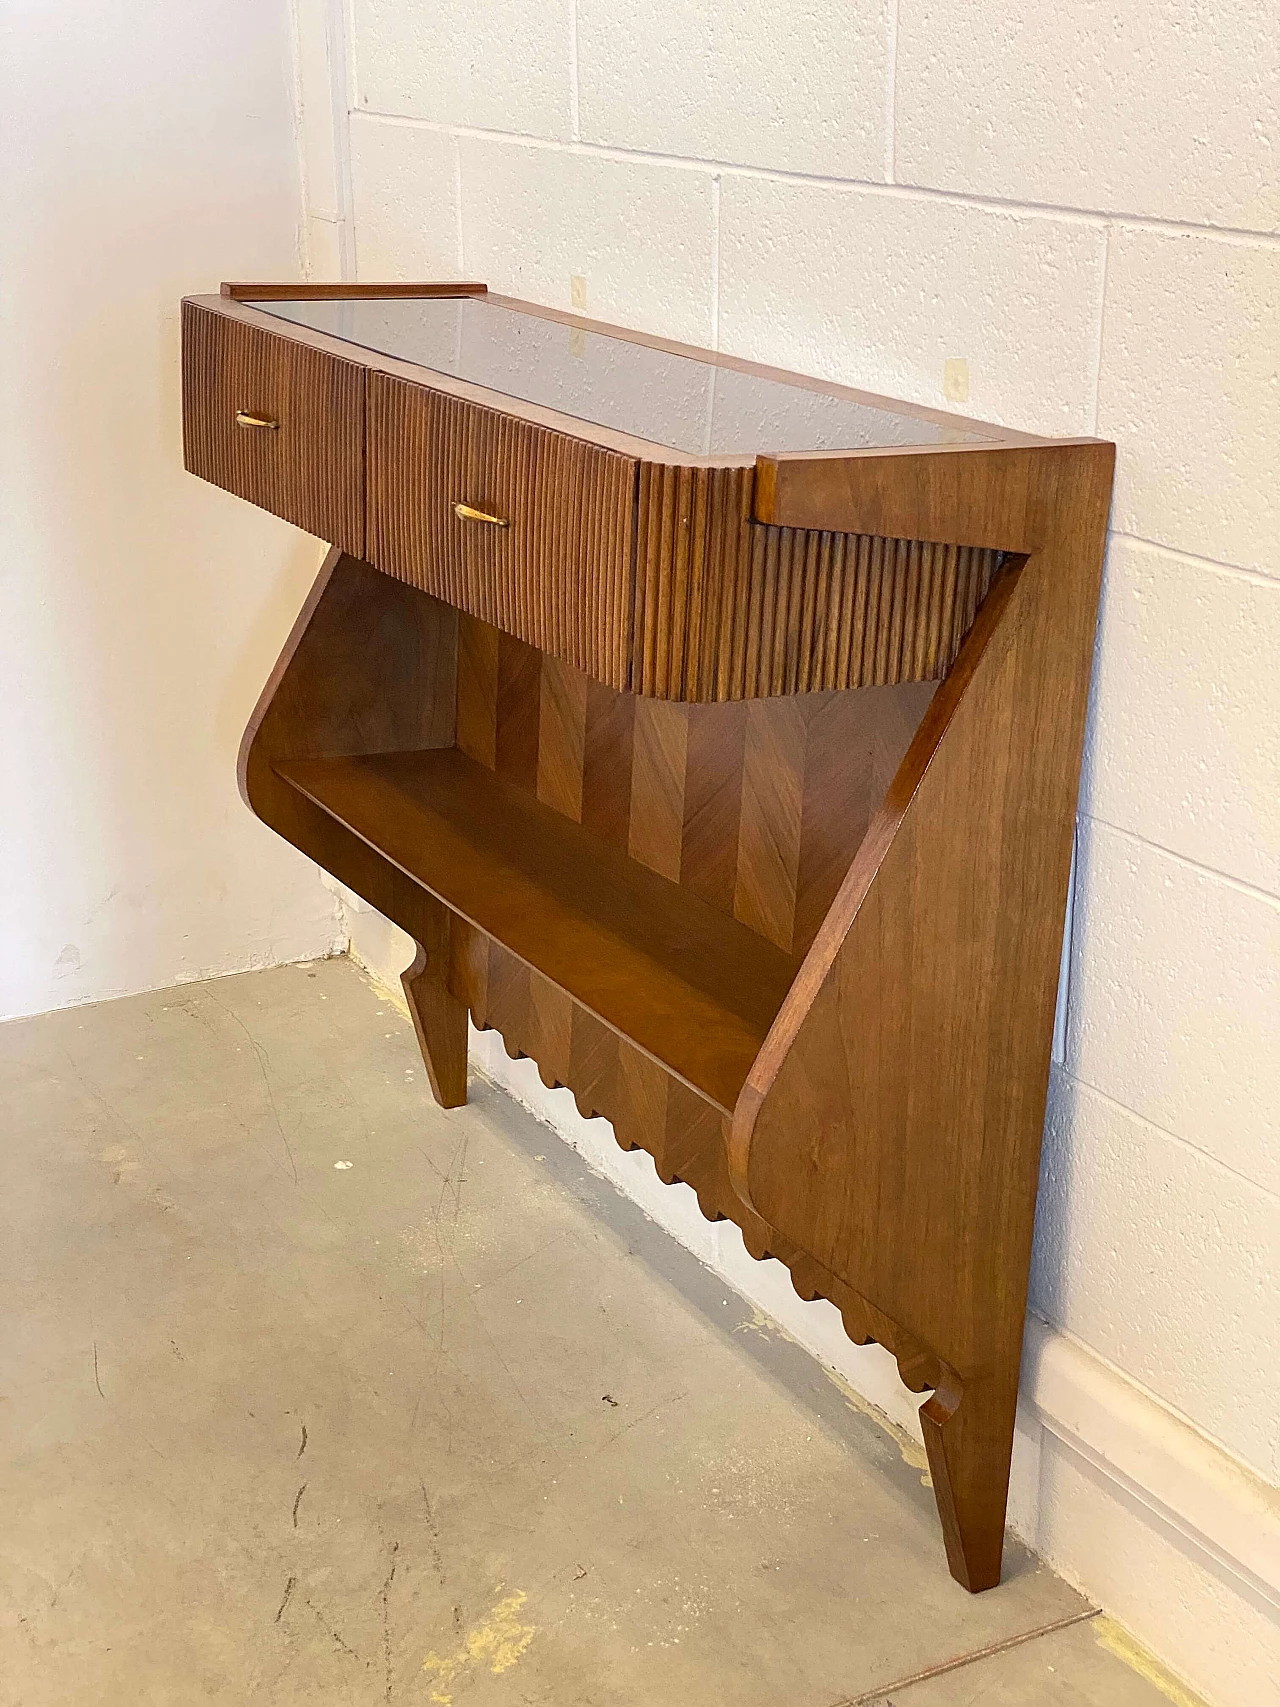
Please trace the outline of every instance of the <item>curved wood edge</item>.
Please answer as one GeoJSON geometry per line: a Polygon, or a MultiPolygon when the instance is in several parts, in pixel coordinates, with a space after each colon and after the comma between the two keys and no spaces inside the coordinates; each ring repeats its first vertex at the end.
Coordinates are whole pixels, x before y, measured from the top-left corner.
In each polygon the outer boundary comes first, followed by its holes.
{"type": "Polygon", "coordinates": [[[663,1184],[685,1184],[694,1192],[701,1214],[709,1221],[730,1220],[739,1228],[747,1254],[759,1262],[769,1257],[785,1265],[797,1295],[808,1303],[822,1297],[839,1309],[848,1338],[859,1345],[877,1341],[895,1356],[902,1379],[913,1392],[945,1388],[955,1380],[948,1369],[900,1325],[747,1210],[729,1182],[726,1157],[727,1118],[647,1058],[527,967],[522,967],[500,943],[485,940],[464,925],[454,933],[452,992],[468,1005],[476,1029],[496,1033],[510,1059],[531,1059],[547,1089],[567,1088],[582,1119],[602,1118],[609,1121],[615,1141],[623,1151],[645,1150],[663,1184]]]}
{"type": "Polygon", "coordinates": [[[244,730],[237,754],[236,776],[239,793],[246,806],[258,815],[250,795],[248,778],[251,752],[278,690],[310,626],[331,579],[345,555],[340,547],[330,546],[301,609],[290,630],[283,647],[260,694],[244,730]]]}
{"type": "Polygon", "coordinates": [[[435,1101],[446,1110],[465,1105],[467,1098],[467,1008],[451,996],[441,972],[442,961],[447,968],[448,946],[448,916],[443,911],[435,917],[440,929],[436,942],[428,946],[418,942],[415,959],[400,977],[435,1101]]]}
{"type": "MultiPolygon", "coordinates": [[[[388,883],[389,863],[352,838],[346,848],[331,822],[300,812],[301,802],[274,777],[270,760],[302,741],[327,753],[350,743],[350,729],[326,727],[324,709],[299,705],[300,687],[332,678],[326,627],[351,635],[347,614],[354,600],[388,590],[393,602],[406,598],[394,582],[368,580],[373,571],[335,548],[328,552],[245,728],[236,767],[240,792],[248,808],[308,856],[333,869],[343,882],[417,938],[417,955],[402,980],[435,1097],[445,1107],[459,1106],[466,1098],[466,1005],[448,993],[444,960],[449,948],[429,899],[403,882],[388,883]],[[259,744],[259,732],[274,709],[275,725],[259,744]],[[291,675],[294,679],[277,706],[282,686],[291,675]]],[[[701,1212],[708,1220],[733,1219],[740,1227],[747,1250],[757,1261],[772,1257],[787,1266],[797,1296],[807,1301],[823,1297],[839,1308],[848,1337],[856,1344],[880,1343],[895,1356],[903,1382],[913,1391],[945,1388],[953,1374],[897,1322],[777,1234],[736,1199],[722,1168],[697,1155],[686,1165],[674,1165],[655,1136],[629,1127],[617,1108],[599,1109],[569,1084],[583,1119],[601,1115],[613,1123],[616,1140],[623,1149],[646,1148],[666,1183],[687,1183],[695,1191],[701,1212]]],[[[471,1003],[471,1016],[478,1029],[497,1030],[510,1057],[534,1059],[544,1083],[555,1089],[563,1079],[539,1060],[536,1042],[493,1022],[482,1004],[471,1003]]],[[[407,611],[416,615],[436,604],[413,592],[407,611]]],[[[958,683],[966,666],[963,659],[951,679],[958,683]]],[[[722,1122],[718,1142],[724,1145],[729,1123],[722,1122]]],[[[376,745],[378,737],[366,727],[366,739],[376,745]]]]}
{"type": "Polygon", "coordinates": [[[452,745],[454,733],[457,615],[451,608],[335,548],[329,551],[246,727],[238,755],[237,780],[244,803],[266,824],[407,932],[418,949],[402,980],[434,1096],[444,1108],[466,1102],[467,1012],[448,990],[450,938],[448,910],[356,836],[306,800],[275,773],[277,761],[452,745]]]}

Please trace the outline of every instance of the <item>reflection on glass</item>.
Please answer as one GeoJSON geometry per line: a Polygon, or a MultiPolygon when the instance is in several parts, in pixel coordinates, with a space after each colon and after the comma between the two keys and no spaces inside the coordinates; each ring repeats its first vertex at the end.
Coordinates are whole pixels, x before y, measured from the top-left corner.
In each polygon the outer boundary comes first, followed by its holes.
{"type": "Polygon", "coordinates": [[[482,298],[400,299],[265,301],[251,304],[267,313],[405,361],[693,455],[726,456],[771,452],[834,450],[979,441],[980,433],[727,368],[506,308],[482,298]]]}

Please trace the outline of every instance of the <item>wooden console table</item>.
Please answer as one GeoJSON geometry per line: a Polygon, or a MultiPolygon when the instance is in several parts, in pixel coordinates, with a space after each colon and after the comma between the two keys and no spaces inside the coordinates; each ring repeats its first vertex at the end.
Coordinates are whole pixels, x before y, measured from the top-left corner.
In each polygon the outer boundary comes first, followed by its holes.
{"type": "Polygon", "coordinates": [[[687,1181],[707,1216],[736,1221],[753,1256],[784,1261],[801,1297],[833,1300],[853,1341],[886,1345],[910,1389],[930,1394],[920,1411],[951,1573],[972,1591],[998,1582],[1041,1138],[1113,447],[1093,440],[1046,441],[451,285],[234,286],[183,302],[184,429],[188,469],[333,544],[249,726],[240,759],[242,793],[263,820],[407,931],[420,947],[404,982],[435,1097],[448,1108],[466,1100],[467,1013],[613,1127],[620,1145],[647,1149],[664,1181],[687,1181]]]}

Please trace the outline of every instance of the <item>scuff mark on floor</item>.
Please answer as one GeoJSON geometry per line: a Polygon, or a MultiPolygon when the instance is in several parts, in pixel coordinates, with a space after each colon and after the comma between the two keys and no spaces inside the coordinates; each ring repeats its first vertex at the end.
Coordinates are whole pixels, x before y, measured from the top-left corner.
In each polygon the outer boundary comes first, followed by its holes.
{"type": "Polygon", "coordinates": [[[442,1707],[449,1707],[453,1700],[452,1686],[461,1675],[480,1670],[486,1663],[491,1675],[500,1675],[515,1666],[537,1633],[535,1625],[520,1623],[518,1616],[527,1601],[526,1592],[519,1590],[496,1601],[485,1619],[472,1628],[454,1654],[444,1658],[432,1651],[423,1661],[423,1670],[433,1677],[433,1687],[430,1700],[442,1707]]]}
{"type": "Polygon", "coordinates": [[[390,1591],[395,1578],[399,1545],[398,1540],[391,1544],[390,1566],[380,1592],[385,1689],[384,1700],[390,1703],[393,1693],[393,1675],[391,1651],[389,1602],[390,1591]]]}
{"type": "Polygon", "coordinates": [[[308,1484],[304,1482],[298,1490],[293,1504],[292,1513],[292,1524],[295,1531],[298,1527],[298,1512],[300,1504],[308,1484]]]}
{"type": "Polygon", "coordinates": [[[281,1602],[274,1619],[274,1623],[279,1624],[291,1598],[296,1582],[296,1577],[291,1575],[287,1580],[281,1602]]]}
{"type": "Polygon", "coordinates": [[[424,1481],[420,1481],[419,1485],[423,1501],[429,1540],[428,1545],[432,1561],[440,1586],[444,1587],[446,1583],[446,1572],[442,1553],[439,1542],[439,1532],[424,1481]]]}
{"type": "MultiPolygon", "coordinates": [[[[305,1603],[334,1643],[338,1650],[360,1662],[360,1656],[344,1639],[340,1633],[333,1627],[331,1622],[320,1609],[308,1597],[305,1603]]],[[[369,1662],[362,1662],[367,1666],[369,1662]]]]}
{"type": "Polygon", "coordinates": [[[99,1153],[98,1159],[112,1169],[112,1184],[118,1184],[136,1174],[139,1168],[139,1161],[137,1155],[124,1145],[117,1144],[108,1146],[99,1153]]]}
{"type": "Polygon", "coordinates": [[[299,1185],[299,1176],[295,1156],[282,1122],[270,1078],[270,1059],[266,1049],[253,1035],[238,1014],[211,994],[209,999],[234,1022],[244,1034],[251,1046],[256,1060],[273,1122],[286,1154],[294,1185],[299,1185]]]}

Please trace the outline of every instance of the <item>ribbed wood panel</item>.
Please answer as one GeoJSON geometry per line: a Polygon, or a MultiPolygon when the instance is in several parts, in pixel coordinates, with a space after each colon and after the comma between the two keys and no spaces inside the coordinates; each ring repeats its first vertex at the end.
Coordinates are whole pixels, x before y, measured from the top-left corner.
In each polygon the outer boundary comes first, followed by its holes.
{"type": "Polygon", "coordinates": [[[1001,561],[1001,553],[973,548],[767,526],[750,521],[752,469],[689,469],[645,462],[640,468],[631,685],[635,691],[661,698],[706,702],[938,679],[946,674],[1001,561]]]}
{"type": "Polygon", "coordinates": [[[599,682],[657,699],[706,703],[943,678],[1001,562],[1001,553],[977,548],[767,526],[751,520],[753,468],[690,468],[650,463],[313,349],[306,344],[188,302],[183,304],[183,406],[187,468],[579,669],[599,682]],[[508,519],[507,529],[459,520],[452,506],[460,500],[508,519]],[[241,409],[276,419],[277,431],[238,427],[234,416],[241,409]]]}
{"type": "Polygon", "coordinates": [[[362,558],[365,552],[364,434],[365,368],[185,301],[182,310],[183,413],[185,464],[188,470],[362,558]],[[277,431],[237,426],[236,410],[245,410],[278,421],[277,431]]]}
{"type": "Polygon", "coordinates": [[[415,384],[374,373],[369,378],[369,554],[379,567],[618,688],[628,683],[631,611],[631,555],[636,467],[634,459],[415,384]],[[507,519],[507,529],[460,520],[453,511],[457,500],[507,519]]]}

